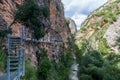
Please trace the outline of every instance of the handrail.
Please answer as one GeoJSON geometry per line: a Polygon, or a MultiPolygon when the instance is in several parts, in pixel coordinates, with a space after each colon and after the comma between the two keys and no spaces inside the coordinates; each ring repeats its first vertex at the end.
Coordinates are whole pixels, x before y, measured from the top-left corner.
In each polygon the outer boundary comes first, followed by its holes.
{"type": "Polygon", "coordinates": [[[21,43],[22,45],[22,38],[20,37],[15,37],[8,35],[8,52],[7,67],[7,73],[6,77],[7,75],[7,80],[14,80],[12,79],[16,80],[20,80],[20,77],[25,75],[25,56],[24,49],[22,49],[21,45],[22,47],[21,43]],[[13,46],[15,47],[13,48],[10,46],[15,45],[19,46],[18,49],[18,54],[17,52],[13,54],[16,54],[16,57],[15,55],[11,56],[13,53],[10,52],[10,50],[15,50],[13,49],[17,46],[13,46]],[[14,43],[12,42],[17,41],[14,43]],[[17,42],[20,44],[15,43],[17,42]],[[10,71],[13,70],[15,71],[10,71]]]}
{"type": "MultiPolygon", "coordinates": [[[[25,41],[30,41],[38,43],[49,43],[54,44],[56,42],[63,42],[63,41],[55,39],[51,39],[49,36],[47,39],[45,38],[44,37],[38,40],[27,36],[25,34],[25,29],[23,25],[22,27],[22,33],[21,38],[25,41]]],[[[56,34],[60,35],[58,32],[50,28],[48,28],[47,31],[50,29],[51,30],[55,31],[56,34]]],[[[26,32],[27,32],[27,31],[26,30],[26,32]]],[[[59,35],[59,37],[60,37],[60,36],[59,35]]]]}

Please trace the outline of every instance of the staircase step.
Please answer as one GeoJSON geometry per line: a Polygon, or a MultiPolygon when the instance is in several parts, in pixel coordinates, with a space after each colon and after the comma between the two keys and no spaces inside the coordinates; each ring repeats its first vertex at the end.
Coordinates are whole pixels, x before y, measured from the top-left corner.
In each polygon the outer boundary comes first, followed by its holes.
{"type": "Polygon", "coordinates": [[[19,56],[8,56],[8,58],[19,58],[19,56]]]}
{"type": "Polygon", "coordinates": [[[18,64],[20,62],[18,61],[10,61],[11,66],[13,64],[18,64]]]}
{"type": "Polygon", "coordinates": [[[12,46],[10,47],[8,48],[10,49],[17,49],[17,48],[12,46]]]}
{"type": "Polygon", "coordinates": [[[21,39],[21,37],[10,36],[9,38],[12,39],[21,39]]]}
{"type": "Polygon", "coordinates": [[[9,58],[11,62],[12,61],[19,61],[19,58],[9,58]]]}
{"type": "Polygon", "coordinates": [[[13,47],[20,46],[20,44],[9,44],[9,46],[13,47]]]}
{"type": "Polygon", "coordinates": [[[10,70],[17,70],[19,68],[17,67],[10,67],[10,70]]]}
{"type": "Polygon", "coordinates": [[[22,43],[9,43],[10,47],[12,45],[20,45],[22,43]]]}
{"type": "Polygon", "coordinates": [[[18,66],[18,62],[16,63],[10,63],[10,66],[18,66]]]}

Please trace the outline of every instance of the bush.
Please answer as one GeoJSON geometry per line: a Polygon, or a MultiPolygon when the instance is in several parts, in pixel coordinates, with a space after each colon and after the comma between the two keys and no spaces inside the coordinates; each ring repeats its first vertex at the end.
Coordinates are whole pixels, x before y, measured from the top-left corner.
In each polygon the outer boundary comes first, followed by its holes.
{"type": "Polygon", "coordinates": [[[26,60],[25,69],[25,76],[21,79],[24,80],[38,80],[36,74],[37,76],[36,72],[36,69],[34,65],[33,67],[33,64],[29,61],[31,60],[26,60]]]}
{"type": "Polygon", "coordinates": [[[2,51],[4,50],[0,50],[0,72],[3,72],[4,73],[6,69],[7,59],[7,55],[2,51]]]}
{"type": "Polygon", "coordinates": [[[37,51],[36,54],[37,59],[38,63],[37,70],[37,78],[40,80],[48,80],[50,76],[51,72],[50,74],[50,71],[52,67],[52,63],[49,59],[47,53],[48,52],[44,49],[41,49],[41,52],[37,51]]]}
{"type": "Polygon", "coordinates": [[[39,80],[48,80],[50,74],[50,70],[52,65],[50,61],[47,59],[43,59],[38,67],[37,71],[38,77],[39,80]]]}
{"type": "Polygon", "coordinates": [[[98,45],[98,51],[103,54],[105,54],[110,53],[110,49],[107,43],[105,38],[102,38],[99,44],[98,45]]]}
{"type": "Polygon", "coordinates": [[[86,79],[84,80],[118,80],[120,79],[119,74],[120,76],[120,69],[119,64],[118,66],[120,60],[120,56],[119,55],[109,54],[110,55],[105,58],[103,58],[103,54],[102,56],[99,52],[95,51],[90,51],[88,52],[84,55],[82,57],[80,62],[79,60],[79,70],[78,75],[80,80],[82,79],[82,80],[86,79]]]}
{"type": "Polygon", "coordinates": [[[12,29],[10,28],[5,30],[0,30],[0,37],[2,38],[7,37],[7,34],[11,34],[12,33],[12,29]]]}

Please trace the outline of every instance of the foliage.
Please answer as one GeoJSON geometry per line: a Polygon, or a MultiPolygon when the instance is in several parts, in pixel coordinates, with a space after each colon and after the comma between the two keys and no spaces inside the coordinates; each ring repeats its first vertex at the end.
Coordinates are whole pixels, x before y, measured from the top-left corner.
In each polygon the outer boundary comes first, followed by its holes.
{"type": "MultiPolygon", "coordinates": [[[[81,41],[80,45],[80,49],[78,53],[77,55],[76,53],[77,59],[78,64],[79,62],[79,73],[78,71],[79,80],[119,80],[120,78],[120,55],[118,54],[112,53],[108,44],[107,43],[105,38],[103,38],[103,36],[105,33],[110,24],[116,21],[117,17],[120,12],[120,10],[115,6],[119,3],[116,1],[120,1],[120,0],[116,0],[115,2],[110,4],[110,5],[105,6],[104,8],[99,10],[96,14],[97,18],[98,17],[102,19],[100,21],[95,23],[96,24],[89,24],[91,23],[86,24],[87,26],[87,28],[92,26],[97,27],[100,29],[95,31],[92,36],[90,36],[87,40],[83,38],[81,41]],[[101,27],[99,26],[103,23],[105,23],[106,24],[101,27]],[[91,46],[97,46],[93,49],[90,49],[91,47],[91,46]],[[98,45],[93,45],[91,45],[95,43],[98,45]],[[91,44],[89,43],[92,42],[91,44]]],[[[118,46],[120,41],[118,38],[118,46]]],[[[86,26],[85,26],[81,29],[86,28],[86,26]]],[[[87,31],[84,32],[87,34],[87,31]]]]}
{"type": "Polygon", "coordinates": [[[59,80],[69,80],[69,76],[71,68],[72,62],[73,62],[73,58],[71,54],[65,53],[63,53],[61,59],[59,63],[58,64],[60,65],[56,66],[59,68],[55,71],[58,71],[58,75],[60,75],[60,76],[59,80]]]}
{"type": "Polygon", "coordinates": [[[69,61],[68,64],[65,64],[67,63],[66,61],[70,60],[64,53],[63,55],[65,56],[62,56],[60,61],[57,63],[53,61],[53,64],[50,72],[51,72],[50,78],[51,77],[50,79],[53,80],[69,80],[70,69],[71,65],[70,67],[69,63],[72,63],[70,62],[69,61]],[[58,78],[58,76],[59,76],[59,77],[58,78]]]}
{"type": "Polygon", "coordinates": [[[25,76],[21,79],[24,80],[38,80],[36,74],[37,76],[36,72],[36,69],[34,65],[29,61],[31,60],[26,60],[25,69],[25,76]]]}
{"type": "Polygon", "coordinates": [[[11,34],[12,33],[12,29],[10,28],[5,30],[0,30],[0,37],[3,38],[7,36],[7,34],[11,34]]]}
{"type": "Polygon", "coordinates": [[[104,53],[110,53],[110,49],[108,44],[107,43],[105,38],[102,38],[98,45],[98,51],[103,54],[104,53]]]}
{"type": "Polygon", "coordinates": [[[67,26],[69,26],[70,22],[68,18],[65,19],[67,26]]]}
{"type": "Polygon", "coordinates": [[[36,0],[28,0],[24,2],[18,9],[15,13],[14,18],[14,22],[17,22],[21,23],[27,27],[29,27],[32,32],[33,30],[33,37],[37,39],[38,39],[44,36],[45,34],[45,30],[44,29],[45,27],[43,22],[42,21],[43,19],[48,17],[49,15],[49,8],[41,6],[37,6],[39,5],[34,1],[36,0]]]}
{"type": "Polygon", "coordinates": [[[52,64],[47,55],[47,51],[44,49],[42,49],[41,52],[36,52],[37,59],[38,63],[37,72],[37,76],[39,80],[48,80],[50,74],[50,70],[52,66],[52,64]]]}
{"type": "Polygon", "coordinates": [[[69,76],[71,68],[71,66],[73,63],[73,55],[77,52],[76,50],[78,49],[76,45],[75,43],[74,45],[74,40],[75,42],[73,35],[72,37],[68,39],[67,46],[68,47],[64,47],[64,49],[60,59],[59,62],[55,63],[57,62],[54,60],[49,60],[48,58],[47,51],[45,49],[41,49],[41,50],[36,52],[36,55],[38,63],[37,71],[38,79],[41,80],[69,80],[69,76]]]}
{"type": "Polygon", "coordinates": [[[111,23],[115,21],[116,21],[117,17],[117,16],[120,12],[119,9],[115,9],[117,4],[120,3],[118,1],[120,0],[116,1],[111,4],[107,6],[106,5],[104,9],[101,10],[103,11],[98,11],[96,14],[96,16],[105,18],[109,18],[109,22],[111,22],[111,23]],[[113,10],[114,9],[116,10],[113,10]]]}
{"type": "Polygon", "coordinates": [[[7,60],[7,56],[5,52],[0,45],[0,72],[5,72],[7,60]]]}
{"type": "Polygon", "coordinates": [[[119,64],[120,59],[120,55],[112,55],[110,54],[107,58],[103,58],[101,54],[99,52],[95,51],[90,51],[88,52],[84,55],[83,54],[79,64],[80,65],[79,68],[79,72],[78,76],[79,74],[79,79],[82,80],[86,79],[87,80],[119,80],[120,76],[119,78],[120,72],[119,74],[120,70],[119,66],[116,65],[119,64]]]}
{"type": "Polygon", "coordinates": [[[50,80],[48,79],[57,80],[66,80],[67,79],[68,80],[69,78],[70,68],[72,63],[71,59],[72,55],[71,57],[70,54],[65,54],[63,53],[61,58],[59,62],[57,64],[55,61],[51,61],[49,60],[47,55],[46,54],[45,52],[43,55],[40,55],[37,51],[37,56],[39,56],[39,61],[40,59],[37,71],[38,79],[43,80],[50,80]]]}
{"type": "Polygon", "coordinates": [[[120,50],[120,36],[117,40],[117,42],[120,50]]]}
{"type": "Polygon", "coordinates": [[[7,57],[7,53],[5,49],[5,46],[3,46],[3,41],[6,39],[4,39],[7,35],[7,34],[11,33],[11,29],[6,29],[8,30],[0,30],[0,72],[5,72],[6,71],[5,68],[6,70],[7,57]]]}
{"type": "Polygon", "coordinates": [[[106,13],[102,11],[100,12],[99,10],[96,14],[96,16],[99,16],[97,17],[105,15],[106,13]]]}

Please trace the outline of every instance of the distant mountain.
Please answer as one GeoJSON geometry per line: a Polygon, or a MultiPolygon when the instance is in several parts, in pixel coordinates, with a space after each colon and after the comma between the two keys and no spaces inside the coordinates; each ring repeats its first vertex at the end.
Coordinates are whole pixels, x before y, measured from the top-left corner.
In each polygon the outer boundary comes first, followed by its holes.
{"type": "Polygon", "coordinates": [[[75,23],[75,21],[70,18],[67,17],[66,20],[68,21],[68,25],[72,34],[75,34],[73,33],[77,32],[77,27],[75,23]]]}

